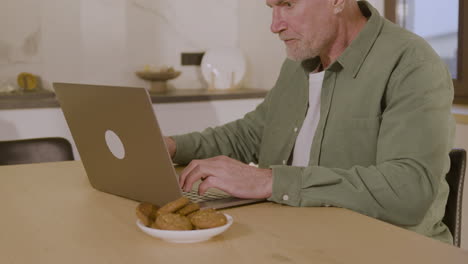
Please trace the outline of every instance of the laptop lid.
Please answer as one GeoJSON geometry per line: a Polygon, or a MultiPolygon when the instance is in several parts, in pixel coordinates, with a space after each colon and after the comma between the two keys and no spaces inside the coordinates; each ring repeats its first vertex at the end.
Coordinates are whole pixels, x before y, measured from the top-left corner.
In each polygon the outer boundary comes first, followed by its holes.
{"type": "MultiPolygon", "coordinates": [[[[60,83],[54,83],[54,88],[63,112],[80,155],[91,185],[98,190],[138,201],[145,201],[161,206],[182,196],[176,173],[169,155],[147,90],[142,88],[60,83]],[[121,142],[122,150],[118,154],[109,147],[105,137],[117,139],[117,143],[121,142]]],[[[202,207],[224,208],[263,201],[256,199],[251,200],[229,197],[229,198],[201,203],[202,207]]]]}
{"type": "Polygon", "coordinates": [[[90,182],[93,187],[101,191],[140,201],[145,201],[160,205],[181,197],[181,193],[175,172],[164,142],[146,89],[142,88],[118,87],[76,84],[54,83],[54,88],[90,182]],[[118,137],[123,145],[123,157],[116,157],[109,148],[106,139],[106,133],[118,137]]]}

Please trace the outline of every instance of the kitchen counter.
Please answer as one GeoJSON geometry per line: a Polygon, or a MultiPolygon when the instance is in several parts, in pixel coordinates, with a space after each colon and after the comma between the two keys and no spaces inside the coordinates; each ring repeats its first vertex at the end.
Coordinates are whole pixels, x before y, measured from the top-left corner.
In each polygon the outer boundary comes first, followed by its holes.
{"type": "MultiPolygon", "coordinates": [[[[184,89],[170,90],[164,93],[150,93],[152,102],[156,104],[167,103],[198,102],[202,101],[225,100],[241,99],[262,98],[267,94],[267,90],[260,89],[242,88],[243,89],[229,90],[218,90],[196,89],[184,89]]],[[[53,92],[47,91],[40,92],[35,92],[19,94],[6,94],[0,95],[0,110],[13,109],[49,108],[58,108],[59,104],[53,92]]]]}

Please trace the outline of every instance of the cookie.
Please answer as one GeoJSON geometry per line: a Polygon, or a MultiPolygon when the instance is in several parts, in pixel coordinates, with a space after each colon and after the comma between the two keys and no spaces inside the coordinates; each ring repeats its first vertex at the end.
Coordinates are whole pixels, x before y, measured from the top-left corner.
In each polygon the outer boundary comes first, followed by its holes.
{"type": "Polygon", "coordinates": [[[136,208],[136,214],[138,218],[145,226],[151,226],[152,224],[155,220],[157,211],[158,211],[158,207],[152,204],[145,202],[141,202],[136,208]]]}
{"type": "Polygon", "coordinates": [[[199,210],[200,208],[199,204],[197,203],[191,203],[191,202],[185,206],[177,211],[176,213],[182,215],[186,216],[194,212],[199,210]]]}
{"type": "Polygon", "coordinates": [[[216,212],[216,210],[212,208],[205,208],[207,209],[203,209],[200,211],[196,211],[191,213],[186,216],[191,220],[192,217],[198,213],[202,211],[205,213],[211,212],[215,213],[213,212],[216,212]]]}
{"type": "Polygon", "coordinates": [[[194,228],[193,227],[189,219],[185,216],[184,216],[177,214],[170,213],[166,213],[157,217],[156,221],[153,223],[152,227],[155,228],[165,230],[191,230],[194,228]]]}
{"type": "Polygon", "coordinates": [[[200,211],[195,211],[191,213],[190,213],[187,215],[186,216],[190,221],[192,217],[198,212],[200,211]]]}
{"type": "Polygon", "coordinates": [[[157,217],[161,216],[161,215],[169,213],[173,213],[178,210],[182,208],[188,204],[190,202],[188,198],[184,197],[182,197],[174,201],[168,203],[160,208],[157,213],[157,217]]]}
{"type": "Polygon", "coordinates": [[[208,209],[204,210],[201,210],[193,214],[190,219],[191,223],[198,229],[204,229],[218,227],[226,224],[227,223],[227,219],[224,214],[218,212],[213,209],[208,209]]]}

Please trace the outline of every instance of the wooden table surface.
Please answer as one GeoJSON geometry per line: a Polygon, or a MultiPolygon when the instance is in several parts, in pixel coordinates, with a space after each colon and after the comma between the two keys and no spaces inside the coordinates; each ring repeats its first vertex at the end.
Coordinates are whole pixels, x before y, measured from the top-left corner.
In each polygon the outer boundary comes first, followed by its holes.
{"type": "Polygon", "coordinates": [[[192,244],[173,244],[149,236],[140,231],[135,224],[136,218],[134,213],[137,202],[97,191],[90,186],[80,161],[11,166],[0,166],[0,207],[2,211],[0,219],[0,263],[68,263],[224,263],[322,263],[329,264],[352,263],[361,264],[374,263],[425,263],[468,263],[468,252],[345,209],[333,208],[297,208],[269,203],[264,203],[222,210],[234,217],[234,224],[224,233],[209,241],[192,244]]]}

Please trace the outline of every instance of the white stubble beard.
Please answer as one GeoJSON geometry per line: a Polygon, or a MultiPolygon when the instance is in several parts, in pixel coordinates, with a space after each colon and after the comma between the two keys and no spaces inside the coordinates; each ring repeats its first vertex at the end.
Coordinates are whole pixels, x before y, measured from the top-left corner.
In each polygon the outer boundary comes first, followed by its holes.
{"type": "Polygon", "coordinates": [[[287,57],[292,60],[297,61],[302,61],[311,58],[313,58],[319,55],[319,51],[316,49],[311,47],[314,46],[309,41],[305,42],[302,40],[296,40],[295,43],[292,43],[288,46],[285,42],[286,48],[287,57]]]}

